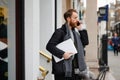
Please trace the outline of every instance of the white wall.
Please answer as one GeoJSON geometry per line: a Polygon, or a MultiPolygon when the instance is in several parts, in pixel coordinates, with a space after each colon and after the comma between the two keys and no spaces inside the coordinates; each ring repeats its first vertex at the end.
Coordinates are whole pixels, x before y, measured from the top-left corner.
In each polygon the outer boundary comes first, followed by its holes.
{"type": "MultiPolygon", "coordinates": [[[[46,54],[51,55],[46,49],[46,45],[48,41],[51,37],[55,29],[55,22],[54,24],[55,21],[54,20],[55,16],[54,18],[55,14],[54,15],[55,11],[54,2],[55,4],[54,0],[40,0],[40,49],[38,50],[41,50],[46,53],[46,54]]],[[[40,66],[44,67],[46,70],[50,70],[49,71],[48,75],[47,75],[45,80],[54,80],[52,79],[51,70],[52,64],[50,63],[46,63],[46,59],[42,56],[40,56],[40,66]]]]}
{"type": "MultiPolygon", "coordinates": [[[[39,11],[40,7],[40,2],[39,4],[40,0],[34,0],[33,3],[33,80],[38,80],[36,78],[40,76],[40,72],[39,69],[40,61],[39,63],[40,59],[39,56],[40,44],[39,46],[40,40],[40,30],[39,32],[40,28],[40,21],[39,23],[40,19],[39,16],[40,18],[40,9],[39,11]]],[[[26,80],[28,80],[27,78],[26,80]]]]}
{"type": "Polygon", "coordinates": [[[39,27],[40,29],[39,20],[39,13],[40,15],[39,10],[39,0],[25,0],[25,80],[37,80],[37,76],[38,78],[40,74],[38,73],[40,73],[39,68],[39,40],[40,42],[39,38],[40,40],[39,36],[40,38],[39,27]]]}
{"type": "Polygon", "coordinates": [[[62,1],[64,0],[57,0],[57,28],[60,28],[63,23],[62,18],[63,20],[62,7],[62,1]]]}
{"type": "Polygon", "coordinates": [[[15,42],[16,44],[15,39],[15,0],[8,0],[8,14],[9,12],[8,17],[9,15],[8,22],[8,28],[7,26],[8,30],[7,28],[8,32],[8,79],[11,80],[16,80],[16,65],[15,67],[16,63],[16,59],[15,55],[16,57],[15,52],[16,52],[15,49],[15,44],[16,46],[15,42]]]}
{"type": "Polygon", "coordinates": [[[45,47],[46,47],[46,43],[47,43],[51,36],[54,31],[55,27],[53,26],[55,26],[54,19],[54,15],[55,17],[54,12],[54,0],[40,0],[40,49],[42,50],[46,50],[45,47]]]}

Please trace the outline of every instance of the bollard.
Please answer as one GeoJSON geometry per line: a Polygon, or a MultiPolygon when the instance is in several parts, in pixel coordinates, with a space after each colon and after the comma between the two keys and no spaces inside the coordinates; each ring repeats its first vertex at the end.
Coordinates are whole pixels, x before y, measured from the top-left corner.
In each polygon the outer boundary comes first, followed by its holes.
{"type": "Polygon", "coordinates": [[[99,65],[102,66],[108,66],[108,53],[107,48],[108,42],[108,38],[106,34],[105,34],[103,35],[102,36],[101,43],[102,45],[101,50],[101,54],[100,52],[101,56],[99,61],[99,65]]]}

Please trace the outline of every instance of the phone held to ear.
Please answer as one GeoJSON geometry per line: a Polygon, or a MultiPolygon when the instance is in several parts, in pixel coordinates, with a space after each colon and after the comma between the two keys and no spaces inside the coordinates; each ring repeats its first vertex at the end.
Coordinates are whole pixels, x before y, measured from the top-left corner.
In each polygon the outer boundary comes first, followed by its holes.
{"type": "Polygon", "coordinates": [[[76,22],[76,23],[78,27],[81,23],[79,21],[76,22]]]}
{"type": "Polygon", "coordinates": [[[77,26],[79,26],[81,24],[78,20],[77,22],[77,26]]]}

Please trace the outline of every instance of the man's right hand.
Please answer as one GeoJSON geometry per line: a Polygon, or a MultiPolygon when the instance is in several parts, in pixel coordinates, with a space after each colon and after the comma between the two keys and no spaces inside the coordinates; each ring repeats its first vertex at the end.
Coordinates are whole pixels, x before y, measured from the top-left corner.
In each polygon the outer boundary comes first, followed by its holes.
{"type": "Polygon", "coordinates": [[[65,59],[68,59],[74,54],[70,52],[65,52],[63,55],[64,60],[65,59]]]}

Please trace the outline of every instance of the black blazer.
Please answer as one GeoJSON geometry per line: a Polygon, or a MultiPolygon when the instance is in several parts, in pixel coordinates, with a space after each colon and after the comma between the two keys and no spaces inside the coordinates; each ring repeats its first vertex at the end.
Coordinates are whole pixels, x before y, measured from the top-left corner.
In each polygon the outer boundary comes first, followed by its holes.
{"type": "MultiPolygon", "coordinates": [[[[51,38],[48,42],[46,46],[46,49],[53,55],[59,58],[62,58],[64,53],[65,53],[65,52],[57,48],[56,45],[60,43],[64,40],[64,36],[66,35],[66,30],[65,23],[61,28],[57,29],[56,30],[53,34],[51,38]]],[[[63,74],[64,72],[64,66],[63,63],[64,65],[63,61],[61,61],[57,63],[55,61],[53,57],[52,58],[52,73],[57,74],[63,74]]],[[[85,30],[81,30],[83,31],[79,31],[81,40],[84,47],[86,47],[84,46],[89,44],[87,31],[85,30]]]]}

